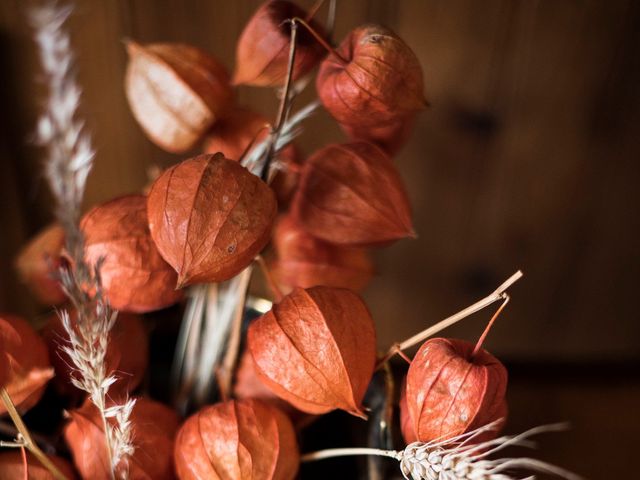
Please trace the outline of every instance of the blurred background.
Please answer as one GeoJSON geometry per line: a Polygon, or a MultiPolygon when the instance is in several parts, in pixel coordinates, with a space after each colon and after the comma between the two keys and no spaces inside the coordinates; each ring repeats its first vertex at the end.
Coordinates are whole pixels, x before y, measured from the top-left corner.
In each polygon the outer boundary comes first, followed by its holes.
{"type": "MultiPolygon", "coordinates": [[[[640,428],[640,318],[636,303],[640,271],[638,192],[640,149],[640,3],[632,1],[398,0],[339,0],[335,40],[340,41],[351,28],[370,21],[391,26],[413,49],[422,63],[430,108],[419,117],[413,136],[396,160],[412,199],[417,240],[405,240],[375,253],[378,275],[365,295],[378,326],[380,349],[407,337],[489,293],[519,267],[526,275],[512,290],[512,299],[484,346],[505,361],[511,372],[509,432],[544,423],[568,419],[573,430],[543,438],[540,456],[594,479],[633,478],[628,470],[640,428]]],[[[86,196],[86,207],[121,194],[138,191],[146,184],[149,167],[171,165],[181,158],[163,152],[147,140],[129,112],[122,81],[127,59],[122,40],[187,42],[209,50],[233,70],[236,40],[259,1],[179,0],[81,0],[70,23],[81,85],[84,89],[83,110],[99,151],[86,196]]],[[[38,64],[21,0],[0,1],[0,309],[33,317],[44,314],[17,280],[12,264],[20,245],[52,219],[50,196],[40,171],[41,152],[29,142],[39,106],[38,64]]],[[[344,136],[325,111],[312,117],[298,143],[306,155],[325,143],[343,141],[344,136]]],[[[278,104],[272,90],[244,87],[239,90],[239,100],[273,118],[278,104]]],[[[445,335],[476,340],[490,315],[488,310],[447,331],[445,335]]],[[[316,96],[312,84],[297,105],[316,96]]]]}

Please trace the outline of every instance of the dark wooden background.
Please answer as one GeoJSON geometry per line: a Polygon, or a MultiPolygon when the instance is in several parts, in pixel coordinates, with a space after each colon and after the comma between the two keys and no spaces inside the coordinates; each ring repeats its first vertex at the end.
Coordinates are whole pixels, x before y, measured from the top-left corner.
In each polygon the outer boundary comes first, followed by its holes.
{"type": "MultiPolygon", "coordinates": [[[[513,299],[485,346],[514,365],[513,428],[564,418],[574,421],[575,430],[554,442],[548,456],[594,478],[624,478],[621,458],[632,458],[634,442],[624,440],[640,425],[638,368],[640,357],[640,317],[636,303],[640,271],[638,196],[640,96],[640,3],[632,1],[399,0],[344,0],[339,3],[336,39],[341,39],[351,27],[368,21],[384,23],[398,32],[415,50],[424,68],[427,96],[433,107],[421,116],[412,139],[397,160],[413,201],[418,240],[401,242],[375,254],[379,275],[365,295],[378,323],[381,346],[404,338],[489,292],[518,267],[526,276],[513,290],[513,299]]],[[[78,57],[79,79],[85,91],[83,107],[99,152],[86,197],[87,206],[142,187],[150,165],[166,166],[178,160],[147,142],[130,114],[122,88],[126,57],[121,40],[189,42],[213,52],[232,70],[235,40],[259,1],[205,0],[81,0],[70,24],[78,57]]],[[[40,312],[15,278],[11,263],[20,244],[51,219],[49,195],[39,172],[40,152],[28,143],[38,109],[38,67],[21,0],[0,1],[0,309],[34,316],[40,312]]],[[[344,138],[326,113],[312,119],[299,143],[307,154],[324,143],[344,138]]],[[[241,87],[240,100],[274,116],[276,102],[272,91],[241,87]]],[[[477,337],[489,315],[486,311],[448,333],[470,339],[477,337]]]]}

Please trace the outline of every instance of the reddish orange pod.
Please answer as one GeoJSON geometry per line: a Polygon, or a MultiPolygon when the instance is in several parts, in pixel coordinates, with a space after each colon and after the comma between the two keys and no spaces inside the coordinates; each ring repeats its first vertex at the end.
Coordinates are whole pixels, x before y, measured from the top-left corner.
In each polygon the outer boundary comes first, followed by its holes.
{"type": "Polygon", "coordinates": [[[264,182],[236,162],[225,158],[222,154],[202,155],[186,160],[167,170],[154,182],[148,197],[149,226],[153,240],[165,260],[178,272],[178,286],[206,282],[218,282],[230,279],[248,266],[269,241],[272,225],[277,212],[277,205],[274,193],[264,182]]]}
{"type": "Polygon", "coordinates": [[[185,421],[177,435],[174,454],[177,474],[180,480],[198,480],[202,479],[219,480],[294,480],[299,467],[299,453],[294,429],[288,417],[276,408],[258,400],[231,400],[203,408],[185,421]]]}
{"type": "MultiPolygon", "coordinates": [[[[143,378],[148,364],[148,336],[141,317],[131,314],[120,312],[110,334],[105,361],[107,374],[116,376],[117,380],[109,389],[109,394],[116,397],[127,392],[131,392],[139,385],[143,378]]],[[[71,380],[73,363],[61,347],[68,344],[68,335],[58,315],[53,315],[43,329],[42,335],[47,344],[50,356],[56,375],[52,381],[58,392],[64,395],[75,397],[86,394],[72,385],[71,380]]],[[[70,311],[70,319],[73,325],[76,321],[76,311],[70,311]]]]}
{"type": "MultiPolygon", "coordinates": [[[[425,342],[416,354],[408,370],[406,382],[406,405],[409,419],[403,431],[407,440],[415,438],[422,442],[447,439],[478,428],[505,416],[506,412],[505,396],[507,383],[507,371],[500,361],[485,350],[481,349],[473,356],[474,344],[461,340],[454,339],[434,338],[425,342]]],[[[487,433],[495,436],[497,431],[487,433]]]]}
{"type": "MultiPolygon", "coordinates": [[[[24,473],[24,467],[22,455],[16,448],[11,451],[3,451],[0,455],[0,478],[4,480],[21,480],[25,479],[24,473]]],[[[56,480],[52,473],[37,460],[31,453],[27,452],[28,472],[27,480],[56,480]]],[[[76,479],[76,476],[70,464],[63,458],[56,456],[48,455],[49,460],[70,480],[76,479]]]]}
{"type": "Polygon", "coordinates": [[[91,265],[102,259],[101,276],[103,287],[110,304],[117,310],[136,313],[144,313],[168,307],[181,299],[183,293],[176,290],[177,274],[163,259],[150,236],[147,218],[146,197],[142,195],[127,195],[102,204],[89,211],[82,219],[81,228],[85,236],[85,259],[91,265]]]}
{"type": "Polygon", "coordinates": [[[362,127],[351,125],[340,125],[343,131],[353,140],[363,140],[374,144],[378,146],[391,156],[395,156],[402,148],[410,137],[414,127],[417,115],[415,114],[410,114],[393,121],[386,125],[370,127],[362,127]]]}
{"type": "MultiPolygon", "coordinates": [[[[133,456],[129,458],[129,479],[171,480],[175,478],[172,455],[175,435],[178,428],[178,416],[172,409],[158,402],[144,398],[138,398],[132,412],[130,419],[132,423],[134,451],[133,456]]],[[[111,480],[111,469],[106,447],[104,430],[98,409],[87,399],[82,407],[69,412],[70,422],[64,427],[64,439],[70,450],[75,466],[83,479],[100,480],[111,480]]]]}
{"type": "MultiPolygon", "coordinates": [[[[285,81],[288,65],[290,45],[290,24],[286,21],[296,17],[306,19],[307,13],[294,3],[289,1],[277,0],[263,3],[248,22],[239,39],[236,52],[236,69],[233,80],[233,84],[243,84],[257,86],[282,86],[285,81]]],[[[293,69],[293,81],[297,80],[311,71],[320,61],[325,54],[323,47],[304,28],[298,28],[295,59],[293,69]]],[[[317,22],[309,20],[313,29],[323,35],[323,30],[317,22]]]]}
{"type": "Polygon", "coordinates": [[[345,288],[358,292],[366,286],[372,278],[374,271],[373,265],[367,250],[330,244],[314,237],[308,233],[289,215],[285,215],[278,222],[274,230],[273,241],[275,257],[271,263],[272,272],[276,281],[287,293],[296,287],[306,288],[318,285],[345,288]]]}
{"type": "MultiPolygon", "coordinates": [[[[34,406],[40,399],[47,383],[55,375],[50,363],[46,344],[26,320],[14,315],[0,314],[0,344],[4,345],[0,354],[4,354],[4,358],[0,358],[6,365],[5,376],[5,387],[19,411],[25,411],[34,406]]],[[[0,401],[0,415],[6,413],[6,407],[0,401]]]]}
{"type": "Polygon", "coordinates": [[[353,30],[341,44],[337,50],[338,55],[330,54],[321,64],[316,83],[318,94],[325,109],[341,124],[360,128],[371,127],[375,128],[391,123],[425,108],[427,104],[422,93],[424,88],[422,69],[416,56],[403,40],[390,30],[378,25],[364,25],[353,30]]]}
{"type": "Polygon", "coordinates": [[[31,239],[21,250],[16,259],[15,266],[21,280],[30,290],[39,302],[46,305],[58,305],[66,301],[66,296],[60,284],[56,278],[61,262],[61,257],[64,246],[65,236],[63,228],[58,224],[51,224],[31,239]]]}
{"type": "Polygon", "coordinates": [[[400,175],[389,156],[376,145],[360,141],[343,144],[333,144],[318,150],[304,163],[298,188],[292,202],[291,211],[294,219],[315,237],[334,244],[354,246],[373,246],[388,243],[414,234],[412,226],[410,203],[400,175]]]}
{"type": "Polygon", "coordinates": [[[213,124],[233,103],[234,95],[226,69],[217,59],[200,49],[189,45],[176,43],[157,43],[142,46],[134,42],[127,42],[127,49],[129,56],[125,82],[125,89],[131,110],[135,118],[151,141],[165,150],[175,153],[181,153],[195,146],[213,124]]]}
{"type": "Polygon", "coordinates": [[[341,409],[361,418],[367,418],[360,405],[373,374],[376,357],[376,340],[374,324],[368,309],[359,296],[349,290],[319,286],[306,289],[296,288],[269,311],[251,323],[247,335],[248,345],[259,377],[271,391],[303,412],[321,414],[337,409],[341,409]]]}

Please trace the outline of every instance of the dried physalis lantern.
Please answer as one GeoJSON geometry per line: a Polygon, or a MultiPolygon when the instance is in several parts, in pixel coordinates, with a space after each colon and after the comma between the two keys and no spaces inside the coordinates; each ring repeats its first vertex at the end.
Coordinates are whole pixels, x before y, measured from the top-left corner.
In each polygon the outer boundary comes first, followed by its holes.
{"type": "Polygon", "coordinates": [[[359,296],[349,290],[319,286],[305,290],[298,287],[285,297],[268,312],[257,319],[250,326],[248,332],[248,348],[252,355],[259,378],[276,394],[303,412],[321,414],[337,409],[341,409],[361,418],[366,418],[361,403],[373,373],[376,355],[376,341],[374,324],[368,309],[359,296]]]}
{"type": "MultiPolygon", "coordinates": [[[[56,477],[31,454],[27,452],[28,473],[25,477],[25,467],[21,452],[17,451],[19,449],[13,449],[13,451],[7,451],[0,453],[0,479],[7,480],[56,480],[56,477]]],[[[56,456],[48,455],[49,460],[53,463],[68,480],[74,480],[76,476],[71,466],[65,459],[56,456]]]]}
{"type": "MultiPolygon", "coordinates": [[[[315,22],[307,18],[307,13],[291,1],[276,0],[266,2],[260,7],[249,21],[241,35],[237,45],[236,56],[236,69],[233,80],[234,84],[243,84],[257,86],[282,86],[285,82],[288,66],[291,34],[289,20],[296,17],[307,19],[315,31],[322,35],[322,28],[315,22]]],[[[320,61],[325,53],[324,49],[313,37],[309,32],[302,28],[297,31],[296,52],[293,70],[293,80],[295,81],[311,71],[320,61]]]]}
{"type": "Polygon", "coordinates": [[[352,31],[337,50],[337,54],[331,54],[322,62],[317,79],[317,90],[324,107],[340,124],[358,127],[378,127],[395,121],[425,108],[426,104],[423,93],[423,74],[418,60],[412,50],[397,35],[387,28],[376,25],[365,25],[352,31]]]}
{"type": "MultiPolygon", "coordinates": [[[[158,402],[144,398],[138,398],[129,419],[132,423],[134,452],[128,463],[129,479],[171,480],[175,478],[172,456],[175,435],[179,425],[177,414],[170,408],[158,402]]],[[[83,479],[100,480],[111,480],[111,468],[106,446],[103,424],[98,410],[88,399],[81,408],[69,412],[70,422],[64,427],[64,438],[71,452],[75,466],[83,479]]]]}
{"type": "Polygon", "coordinates": [[[247,267],[268,242],[277,207],[274,193],[264,182],[236,162],[225,158],[222,154],[198,156],[182,162],[164,172],[153,185],[148,197],[149,225],[153,239],[163,257],[178,273],[179,286],[202,282],[217,282],[227,280],[247,267]]]}
{"type": "Polygon", "coordinates": [[[380,245],[413,235],[410,204],[401,177],[388,155],[375,145],[365,142],[329,145],[316,152],[304,163],[298,188],[292,202],[292,213],[297,222],[314,236],[331,243],[342,245],[380,245]]]}
{"type": "Polygon", "coordinates": [[[415,114],[410,114],[385,125],[370,127],[363,127],[351,125],[340,125],[344,132],[353,140],[363,140],[377,145],[391,156],[396,155],[402,148],[410,137],[414,127],[417,115],[415,114]]]}
{"type": "Polygon", "coordinates": [[[94,208],[84,216],[80,225],[85,237],[85,257],[88,263],[93,264],[104,258],[101,270],[102,284],[110,304],[117,310],[129,312],[144,313],[165,308],[180,300],[181,292],[175,289],[177,278],[175,271],[163,260],[154,243],[149,232],[146,205],[146,197],[142,195],[128,195],[110,201],[94,208]]]}
{"type": "Polygon", "coordinates": [[[56,276],[60,263],[61,254],[64,246],[65,236],[63,228],[57,224],[52,224],[32,238],[20,252],[16,260],[16,269],[20,278],[29,288],[39,302],[46,305],[58,305],[66,301],[66,296],[56,276]]]}
{"type": "Polygon", "coordinates": [[[169,152],[179,153],[193,148],[223,112],[232,104],[234,95],[226,69],[214,58],[205,52],[195,47],[183,44],[160,43],[145,45],[140,45],[134,42],[127,42],[129,58],[125,82],[126,93],[133,114],[151,141],[169,152]]]}
{"type": "Polygon", "coordinates": [[[175,452],[176,471],[180,480],[291,480],[295,478],[299,465],[299,456],[297,443],[293,426],[287,416],[276,408],[258,400],[232,400],[203,408],[185,421],[176,437],[175,452]]]}
{"type": "MultiPolygon", "coordinates": [[[[479,349],[474,356],[474,344],[465,341],[455,339],[433,338],[424,343],[415,356],[409,368],[406,381],[406,403],[409,419],[403,431],[407,440],[415,438],[422,442],[447,439],[475,429],[506,416],[506,406],[505,397],[507,382],[507,371],[500,361],[483,349],[479,349]]],[[[493,430],[489,435],[495,436],[498,432],[493,430]]],[[[484,436],[479,440],[486,440],[488,436],[484,436]]]]}
{"type": "MultiPolygon", "coordinates": [[[[14,315],[0,314],[0,337],[4,350],[5,357],[0,359],[7,362],[9,371],[5,386],[14,403],[19,410],[25,411],[34,406],[40,400],[47,382],[53,377],[54,372],[50,365],[48,351],[44,341],[26,320],[14,315]]],[[[6,412],[5,406],[0,401],[0,416],[6,412]]]]}
{"type": "Polygon", "coordinates": [[[280,218],[274,230],[273,241],[275,255],[270,267],[277,284],[287,293],[295,287],[306,288],[319,285],[347,288],[357,292],[363,289],[373,276],[373,264],[367,251],[361,248],[339,246],[327,243],[314,237],[305,231],[289,214],[280,218]]]}
{"type": "MultiPolygon", "coordinates": [[[[148,364],[148,337],[142,318],[136,315],[120,312],[110,333],[105,361],[107,374],[113,374],[117,380],[109,389],[109,394],[113,396],[133,391],[141,382],[148,364]]],[[[60,394],[73,397],[79,397],[85,394],[72,385],[71,380],[73,363],[61,347],[68,345],[68,335],[58,315],[52,315],[42,331],[42,335],[48,346],[51,360],[56,374],[52,382],[60,394]]],[[[76,321],[76,314],[73,310],[69,316],[73,325],[76,321]]]]}

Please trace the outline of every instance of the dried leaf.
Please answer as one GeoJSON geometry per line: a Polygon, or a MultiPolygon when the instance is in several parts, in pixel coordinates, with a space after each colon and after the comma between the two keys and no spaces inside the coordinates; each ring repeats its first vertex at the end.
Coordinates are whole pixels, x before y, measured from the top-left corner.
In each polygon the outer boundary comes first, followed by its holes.
{"type": "Polygon", "coordinates": [[[298,447],[293,427],[287,416],[274,407],[258,400],[233,400],[206,407],[187,419],[176,436],[175,459],[177,473],[180,480],[292,480],[296,475],[299,465],[298,447]]]}
{"type": "Polygon", "coordinates": [[[295,287],[307,288],[318,285],[347,288],[357,292],[363,289],[371,279],[374,271],[372,262],[367,251],[363,249],[340,246],[331,244],[318,239],[307,233],[289,214],[279,219],[274,231],[273,242],[275,250],[275,258],[272,263],[272,272],[277,282],[287,293],[295,287]]]}
{"type": "Polygon", "coordinates": [[[391,156],[395,156],[403,147],[409,138],[413,130],[417,116],[416,114],[410,114],[393,121],[387,125],[368,127],[362,127],[351,125],[340,125],[343,131],[353,140],[363,140],[377,145],[391,156]]]}
{"type": "Polygon", "coordinates": [[[365,25],[353,30],[341,44],[337,51],[348,63],[334,55],[330,55],[322,62],[316,82],[318,94],[325,108],[339,123],[360,128],[369,127],[377,128],[425,108],[426,104],[423,94],[423,76],[420,64],[412,50],[397,35],[387,28],[376,25],[365,25]]]}
{"type": "MultiPolygon", "coordinates": [[[[24,480],[24,468],[22,456],[20,452],[14,449],[13,451],[5,451],[0,454],[0,478],[3,480],[24,480]]],[[[31,454],[27,452],[28,470],[28,480],[55,480],[55,477],[31,454]]],[[[69,480],[73,480],[77,477],[68,461],[60,457],[49,455],[48,457],[69,480]]]]}
{"type": "MultiPolygon", "coordinates": [[[[172,455],[175,435],[178,428],[178,417],[172,409],[158,402],[144,398],[138,398],[131,414],[134,434],[133,441],[135,448],[133,456],[129,458],[129,479],[140,479],[169,480],[174,479],[173,460],[172,455]]],[[[88,399],[82,407],[70,412],[70,422],[65,426],[64,437],[72,455],[74,463],[83,480],[110,480],[110,462],[107,454],[105,436],[99,411],[88,399]]]]}
{"type": "Polygon", "coordinates": [[[63,228],[58,224],[51,224],[30,240],[22,249],[16,259],[16,270],[22,282],[26,284],[39,302],[46,305],[59,305],[67,299],[56,277],[64,244],[65,237],[63,228]]]}
{"type": "MultiPolygon", "coordinates": [[[[295,17],[303,18],[307,16],[306,12],[294,3],[287,1],[277,0],[265,2],[256,12],[245,27],[237,44],[236,57],[236,69],[233,80],[234,84],[244,84],[256,86],[283,86],[286,77],[290,45],[290,24],[286,21],[295,17]]],[[[303,28],[299,28],[296,45],[296,53],[293,74],[294,81],[309,73],[319,62],[325,54],[323,47],[303,28]]],[[[322,27],[310,19],[311,27],[324,36],[322,27]]]]}
{"type": "MultiPolygon", "coordinates": [[[[475,344],[455,339],[433,338],[424,343],[415,356],[408,371],[406,385],[406,403],[411,423],[404,430],[407,440],[415,437],[422,442],[447,439],[478,428],[494,421],[506,415],[505,395],[507,382],[507,371],[500,361],[485,350],[480,350],[476,356],[471,358],[475,344]]],[[[499,432],[493,431],[487,433],[495,437],[499,432]]],[[[485,435],[479,440],[487,440],[485,435]]]]}
{"type": "Polygon", "coordinates": [[[299,288],[295,289],[280,302],[250,325],[248,332],[248,348],[252,354],[259,377],[273,392],[302,411],[320,415],[338,408],[365,419],[361,403],[373,373],[376,356],[376,341],[374,324],[368,309],[359,296],[349,290],[326,287],[314,287],[306,290],[299,288]]]}
{"type": "Polygon", "coordinates": [[[230,86],[228,73],[222,64],[207,53],[195,47],[183,44],[160,43],[143,46],[130,41],[127,45],[129,57],[125,83],[127,97],[133,114],[149,138],[160,147],[170,152],[179,153],[190,149],[198,142],[217,119],[233,102],[234,93],[230,86]]]}
{"type": "MultiPolygon", "coordinates": [[[[148,336],[141,317],[131,314],[119,313],[113,328],[110,333],[109,341],[105,360],[107,375],[115,375],[117,380],[109,389],[110,396],[117,396],[134,390],[142,380],[148,364],[148,336]]],[[[68,344],[68,336],[58,315],[52,315],[41,333],[48,346],[51,360],[56,374],[53,383],[59,393],[63,395],[79,398],[85,394],[71,384],[72,368],[73,362],[60,347],[68,344]]],[[[76,311],[70,311],[70,320],[75,324],[76,318],[76,311]]]]}
{"type": "Polygon", "coordinates": [[[220,154],[212,155],[202,155],[186,160],[164,172],[155,182],[148,197],[149,224],[152,236],[162,256],[178,273],[178,286],[203,282],[218,282],[230,279],[248,266],[268,242],[277,207],[274,193],[268,186],[244,167],[220,154]]]}
{"type": "Polygon", "coordinates": [[[162,258],[150,236],[147,218],[146,197],[142,195],[129,195],[115,199],[96,207],[86,214],[80,224],[85,236],[85,255],[88,263],[93,264],[104,258],[101,270],[103,286],[110,303],[116,310],[138,313],[144,313],[164,308],[178,302],[183,294],[175,289],[177,278],[176,273],[162,258]]]}
{"type": "MultiPolygon", "coordinates": [[[[0,337],[4,346],[4,352],[9,371],[5,387],[17,408],[22,411],[26,411],[35,405],[40,399],[47,383],[54,375],[53,369],[50,364],[47,348],[45,343],[27,321],[15,315],[0,314],[0,337]]],[[[0,402],[0,415],[7,413],[4,404],[0,402]]]]}
{"type": "Polygon", "coordinates": [[[388,243],[407,236],[413,236],[410,205],[402,180],[388,155],[375,145],[364,142],[329,145],[316,152],[304,163],[298,189],[292,203],[292,214],[296,221],[314,236],[331,243],[342,245],[376,245],[388,243]]]}

